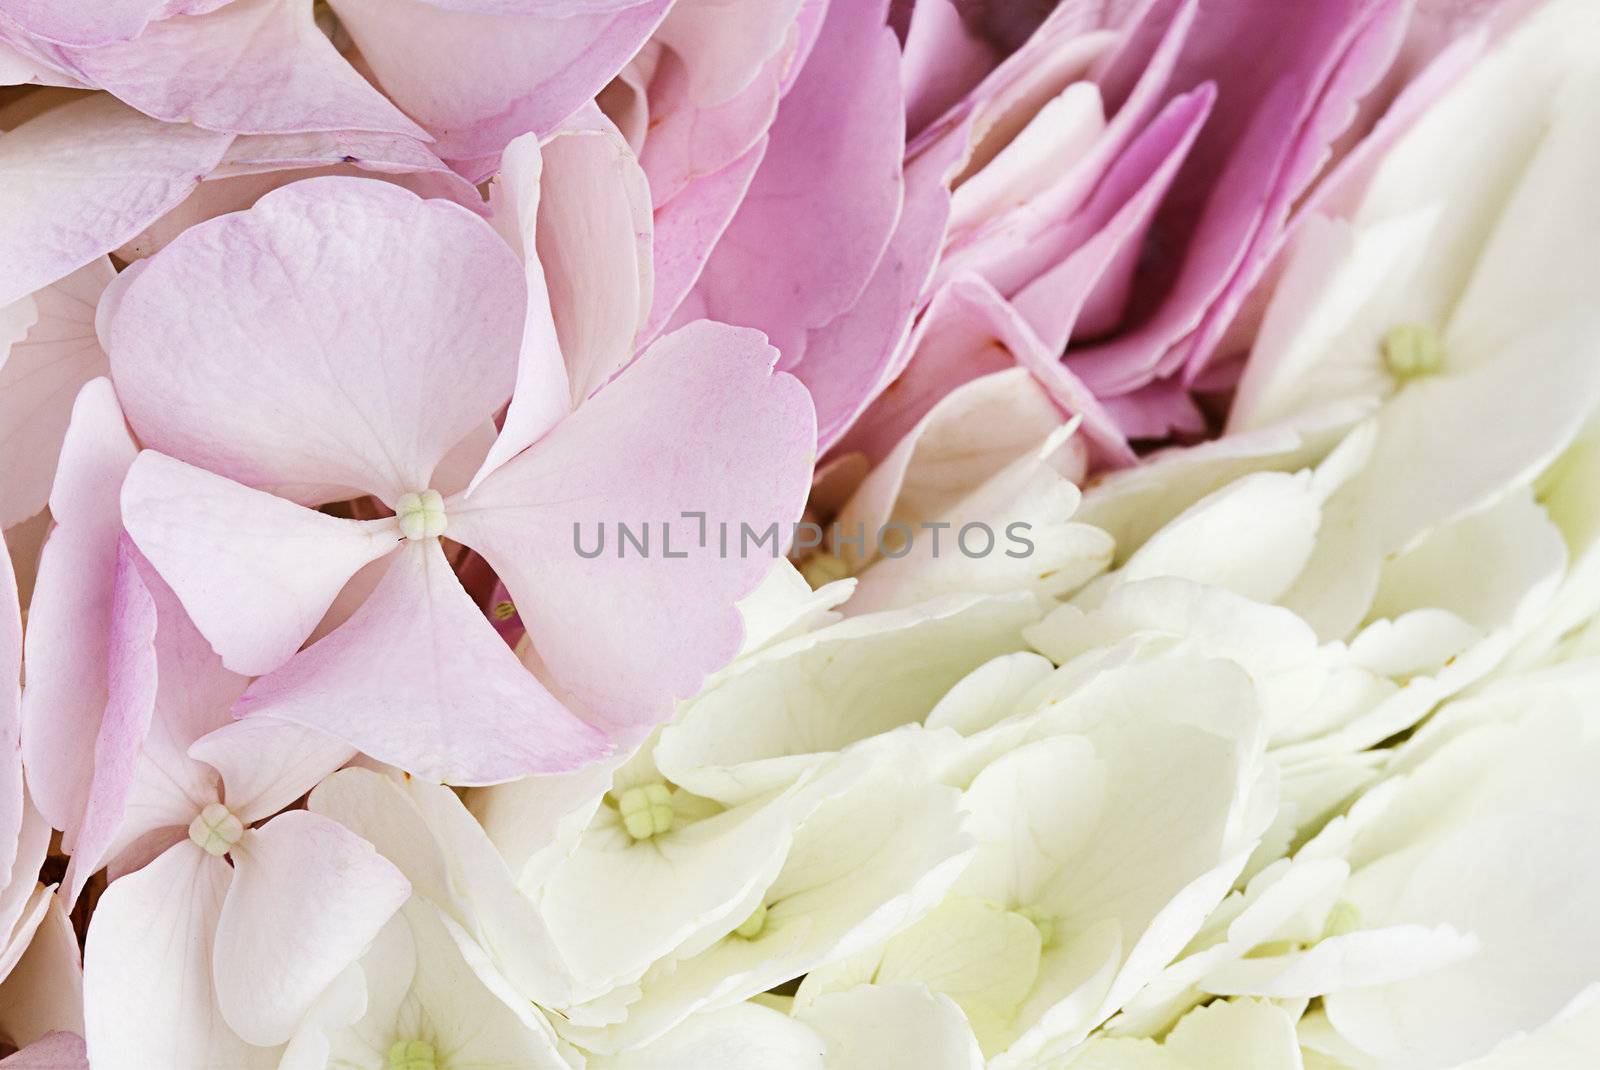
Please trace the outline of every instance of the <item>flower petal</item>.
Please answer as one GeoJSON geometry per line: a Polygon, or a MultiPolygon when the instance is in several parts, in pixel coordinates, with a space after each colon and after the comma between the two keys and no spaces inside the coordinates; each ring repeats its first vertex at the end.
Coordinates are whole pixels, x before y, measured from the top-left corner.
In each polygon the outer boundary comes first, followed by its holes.
{"type": "Polygon", "coordinates": [[[157,21],[136,39],[95,48],[61,48],[52,58],[87,82],[108,91],[147,114],[161,120],[231,133],[284,133],[337,130],[357,130],[402,133],[426,139],[427,135],[354,70],[315,24],[311,0],[231,0],[213,11],[157,21]]]}
{"type": "Polygon", "coordinates": [[[694,694],[705,674],[724,664],[737,651],[741,628],[735,602],[754,587],[788,538],[779,530],[799,516],[813,455],[814,427],[810,403],[797,380],[771,371],[772,351],[755,332],[704,322],[689,325],[656,343],[620,376],[527,451],[497,471],[450,514],[452,536],[480,551],[511,591],[537,655],[555,686],[601,724],[639,726],[663,719],[673,700],[694,694]],[[574,534],[624,522],[672,534],[656,551],[682,560],[649,560],[649,554],[580,557],[574,534]],[[742,523],[758,533],[772,524],[774,540],[749,552],[718,555],[713,548],[720,523],[738,540],[742,523]],[[698,525],[685,508],[705,513],[698,525]]]}
{"type": "Polygon", "coordinates": [[[190,126],[172,126],[141,115],[108,96],[94,95],[52,109],[0,137],[0,216],[8,220],[0,250],[0,305],[7,305],[63,277],[124,243],[181,201],[219,161],[232,138],[190,126]]]}
{"type": "Polygon", "coordinates": [[[93,744],[106,703],[106,659],[120,528],[117,493],[135,451],[108,380],[96,379],[80,390],[64,445],[50,506],[57,523],[43,550],[24,643],[28,682],[22,706],[22,748],[31,797],[52,826],[63,829],[76,828],[92,778],[93,744]]]}
{"type": "Polygon", "coordinates": [[[101,258],[0,311],[0,336],[14,337],[7,356],[0,356],[0,528],[11,526],[39,512],[46,503],[75,396],[85,382],[108,371],[106,359],[94,334],[95,304],[114,271],[109,261],[101,258]]]}
{"type": "Polygon", "coordinates": [[[864,0],[858,3],[831,5],[814,49],[781,106],[772,127],[768,149],[745,200],[704,269],[699,289],[707,317],[764,330],[782,354],[782,367],[789,368],[801,359],[807,330],[824,326],[860,298],[888,245],[901,210],[904,185],[900,162],[904,147],[904,121],[897,41],[884,20],[885,0],[864,0]]]}
{"type": "Polygon", "coordinates": [[[113,375],[133,426],[145,445],[253,486],[275,486],[310,502],[339,496],[325,488],[350,487],[378,494],[391,504],[401,494],[423,490],[439,461],[510,396],[524,301],[520,265],[487,224],[453,203],[425,200],[385,182],[326,176],[265,195],[251,210],[195,226],[150,262],[124,293],[108,328],[113,375]]]}
{"type": "Polygon", "coordinates": [[[369,844],[331,820],[305,811],[291,811],[246,834],[231,852],[235,871],[217,920],[213,963],[219,1011],[236,1033],[254,1044],[272,1045],[286,1042],[319,996],[361,953],[410,895],[410,885],[393,865],[378,855],[369,844]]]}
{"type": "Polygon", "coordinates": [[[461,784],[489,784],[536,772],[564,772],[606,753],[604,736],[574,718],[519,662],[461,587],[436,540],[406,546],[372,595],[347,623],[278,670],[254,682],[235,707],[236,716],[265,715],[303,724],[341,739],[373,757],[430,780],[461,784]]]}
{"type": "Polygon", "coordinates": [[[506,4],[464,12],[422,0],[329,0],[385,93],[436,136],[435,148],[445,159],[465,161],[498,154],[512,138],[527,132],[545,135],[604,86],[648,37],[669,6],[668,0],[648,0],[622,8],[612,2],[597,10],[585,4],[581,14],[569,3],[567,17],[509,11],[506,4]]]}
{"type": "Polygon", "coordinates": [[[135,459],[122,488],[122,510],[131,537],[180,599],[195,624],[230,669],[249,675],[267,672],[284,663],[306,639],[350,577],[363,566],[391,552],[401,540],[392,521],[359,522],[321,514],[146,449],[135,459]]]}
{"type": "Polygon", "coordinates": [[[212,939],[233,872],[227,863],[186,841],[171,848],[145,868],[114,881],[97,902],[86,939],[84,961],[85,1037],[92,1066],[99,1070],[146,1070],[153,1065],[189,1070],[224,1066],[241,1070],[265,1070],[276,1065],[276,1053],[254,1049],[238,1038],[218,1016],[211,978],[212,939]]]}

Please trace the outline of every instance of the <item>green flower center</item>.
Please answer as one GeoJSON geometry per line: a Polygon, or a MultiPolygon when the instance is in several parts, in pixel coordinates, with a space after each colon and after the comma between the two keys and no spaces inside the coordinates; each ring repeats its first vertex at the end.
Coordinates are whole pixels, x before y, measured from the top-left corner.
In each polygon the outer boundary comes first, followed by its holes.
{"type": "Polygon", "coordinates": [[[244,831],[242,822],[220,803],[210,803],[191,821],[188,831],[191,840],[212,856],[222,856],[238,843],[244,831]]]}
{"type": "Polygon", "coordinates": [[[643,841],[671,830],[674,820],[674,812],[670,788],[661,781],[629,788],[618,797],[618,809],[627,832],[635,841],[643,841]]]}
{"type": "Polygon", "coordinates": [[[439,537],[446,530],[447,522],[442,497],[437,490],[428,489],[418,493],[408,493],[401,496],[396,504],[396,515],[403,537],[413,541],[439,537]]]}
{"type": "Polygon", "coordinates": [[[387,1054],[388,1070],[437,1070],[436,1053],[432,1045],[421,1039],[397,1041],[389,1050],[387,1054]]]}
{"type": "Polygon", "coordinates": [[[1394,327],[1385,335],[1382,345],[1385,362],[1391,374],[1402,381],[1433,374],[1441,368],[1443,356],[1442,347],[1437,331],[1429,325],[1409,323],[1394,327]]]}

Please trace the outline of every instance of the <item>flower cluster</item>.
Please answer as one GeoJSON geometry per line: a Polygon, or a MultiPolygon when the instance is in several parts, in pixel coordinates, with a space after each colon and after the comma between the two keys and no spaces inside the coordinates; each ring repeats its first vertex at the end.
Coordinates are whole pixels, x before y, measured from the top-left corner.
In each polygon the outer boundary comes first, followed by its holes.
{"type": "Polygon", "coordinates": [[[0,1069],[24,1070],[1590,1070],[1600,1064],[1600,928],[1585,892],[1600,883],[1600,321],[1591,266],[1600,241],[1600,9],[1587,0],[463,0],[0,0],[0,1008],[0,1069]]]}

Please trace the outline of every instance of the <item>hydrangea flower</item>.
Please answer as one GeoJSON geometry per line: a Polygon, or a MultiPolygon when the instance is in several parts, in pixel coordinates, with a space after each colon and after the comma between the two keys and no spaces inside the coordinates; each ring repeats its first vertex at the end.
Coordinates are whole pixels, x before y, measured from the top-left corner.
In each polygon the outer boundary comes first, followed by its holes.
{"type": "Polygon", "coordinates": [[[524,360],[541,378],[516,372],[525,296],[516,257],[488,227],[458,207],[369,181],[330,178],[301,183],[264,197],[252,211],[193,228],[145,267],[118,297],[109,330],[112,364],[132,426],[150,450],[135,462],[123,493],[127,527],[230,667],[265,676],[242,695],[239,712],[299,720],[423,776],[471,784],[569,768],[604,753],[606,740],[522,669],[451,575],[439,535],[476,547],[509,585],[550,679],[586,718],[623,736],[652,721],[735,649],[739,625],[731,604],[758,575],[760,560],[719,560],[702,546],[682,503],[702,505],[711,523],[764,525],[790,516],[809,451],[811,413],[796,384],[769,371],[770,352],[751,334],[702,323],[669,335],[553,429],[507,416],[514,445],[467,491],[475,457],[456,467],[444,462],[460,441],[483,428],[513,387],[547,413],[563,411],[568,399],[541,392],[548,376],[565,377],[559,352],[534,348],[524,360]],[[641,517],[666,526],[695,563],[666,574],[647,561],[591,563],[577,556],[573,528],[641,517]],[[291,660],[351,574],[392,552],[396,561],[348,622],[291,660]],[[342,520],[293,505],[348,497],[369,492],[397,513],[391,520],[342,520]],[[668,461],[656,447],[668,428],[694,424],[705,413],[699,466],[668,461]],[[200,285],[221,286],[214,306],[234,313],[206,327],[177,314],[200,285]],[[721,455],[754,442],[746,478],[729,480],[721,455]],[[308,312],[291,339],[273,311],[291,299],[308,312]],[[633,649],[632,636],[652,642],[652,657],[636,664],[605,653],[633,649]],[[194,360],[175,366],[169,356],[181,336],[194,360]],[[335,217],[339,225],[311,247],[302,242],[335,217]]]}

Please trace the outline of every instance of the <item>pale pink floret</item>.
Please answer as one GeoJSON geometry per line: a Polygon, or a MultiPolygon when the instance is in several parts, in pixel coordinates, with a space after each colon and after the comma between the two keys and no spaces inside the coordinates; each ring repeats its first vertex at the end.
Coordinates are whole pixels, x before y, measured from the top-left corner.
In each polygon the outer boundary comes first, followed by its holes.
{"type": "MultiPolygon", "coordinates": [[[[371,755],[433,779],[475,784],[576,767],[660,720],[736,650],[741,629],[733,602],[751,588],[771,560],[695,547],[700,525],[680,512],[703,509],[712,522],[788,523],[798,515],[811,462],[813,415],[799,383],[771,372],[772,351],[753,333],[707,323],[671,334],[531,446],[485,474],[469,497],[458,484],[433,486],[452,447],[481,428],[511,394],[526,306],[522,265],[491,228],[463,209],[371,181],[320,178],[269,194],[253,210],[197,226],[155,257],[123,294],[110,329],[112,365],[131,423],[149,449],[133,466],[121,499],[129,531],[231,668],[262,677],[239,700],[239,715],[269,714],[328,731],[371,755]],[[298,506],[369,493],[389,505],[432,488],[441,492],[449,537],[480,550],[511,588],[543,670],[543,683],[520,665],[455,579],[436,538],[404,538],[396,520],[347,521],[298,506]],[[574,551],[574,524],[671,523],[675,548],[691,558],[585,561],[574,551]],[[334,633],[294,655],[348,580],[364,564],[399,551],[371,597],[334,633]]],[[[543,390],[559,376],[522,376],[528,389],[543,390]]]]}

